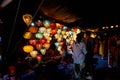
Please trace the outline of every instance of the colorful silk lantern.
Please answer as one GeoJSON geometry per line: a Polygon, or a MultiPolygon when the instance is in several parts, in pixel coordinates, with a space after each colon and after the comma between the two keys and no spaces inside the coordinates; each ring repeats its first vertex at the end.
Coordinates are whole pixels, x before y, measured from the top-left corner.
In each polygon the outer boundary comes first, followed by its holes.
{"type": "Polygon", "coordinates": [[[23,36],[25,39],[30,39],[32,35],[31,32],[25,32],[23,36]]]}
{"type": "Polygon", "coordinates": [[[39,39],[43,37],[43,33],[38,32],[38,33],[35,34],[35,37],[39,39]]]}
{"type": "Polygon", "coordinates": [[[32,33],[36,33],[38,31],[38,27],[30,26],[28,31],[30,31],[32,33]]]}
{"type": "Polygon", "coordinates": [[[37,43],[36,45],[36,49],[39,50],[42,48],[42,43],[37,43]]]}
{"type": "Polygon", "coordinates": [[[52,34],[56,34],[57,32],[57,28],[52,30],[52,34]]]}
{"type": "Polygon", "coordinates": [[[36,57],[38,61],[41,61],[42,57],[41,55],[37,55],[37,57],[36,57]]]}
{"type": "Polygon", "coordinates": [[[44,37],[43,36],[40,40],[40,44],[41,43],[43,44],[47,42],[47,39],[44,37]]]}
{"type": "Polygon", "coordinates": [[[29,53],[33,51],[34,47],[30,45],[25,45],[23,48],[24,52],[29,53]]]}
{"type": "Polygon", "coordinates": [[[50,26],[51,29],[55,29],[56,28],[56,24],[55,23],[51,23],[50,26]]]}
{"type": "Polygon", "coordinates": [[[29,26],[32,21],[33,17],[32,19],[32,15],[28,14],[24,14],[23,17],[23,19],[27,26],[29,26]]]}
{"type": "Polygon", "coordinates": [[[42,46],[44,46],[46,50],[48,50],[50,46],[50,43],[44,43],[44,45],[42,46]]]}
{"type": "Polygon", "coordinates": [[[43,24],[47,29],[50,25],[50,21],[48,20],[44,20],[43,23],[43,24]]]}
{"type": "Polygon", "coordinates": [[[44,49],[43,47],[40,51],[42,55],[45,55],[46,51],[45,47],[44,49]]]}
{"type": "Polygon", "coordinates": [[[36,39],[30,39],[29,42],[31,45],[36,45],[36,44],[38,40],[36,39]]]}
{"type": "Polygon", "coordinates": [[[30,52],[31,57],[34,58],[37,56],[38,52],[39,51],[34,50],[30,52]]]}
{"type": "Polygon", "coordinates": [[[46,28],[44,27],[40,27],[38,32],[44,33],[46,30],[46,28]]]}

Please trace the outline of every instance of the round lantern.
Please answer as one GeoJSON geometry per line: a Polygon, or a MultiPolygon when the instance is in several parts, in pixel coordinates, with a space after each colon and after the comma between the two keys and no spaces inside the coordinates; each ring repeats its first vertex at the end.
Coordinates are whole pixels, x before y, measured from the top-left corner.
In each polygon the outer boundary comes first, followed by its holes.
{"type": "Polygon", "coordinates": [[[46,43],[42,46],[44,46],[46,50],[48,50],[50,46],[50,43],[46,43]]]}
{"type": "Polygon", "coordinates": [[[24,14],[23,17],[24,22],[27,24],[28,27],[32,21],[33,17],[32,19],[32,15],[28,14],[24,14]]]}
{"type": "Polygon", "coordinates": [[[31,26],[31,28],[30,26],[28,31],[30,31],[32,33],[36,33],[38,31],[38,27],[31,26]]]}
{"type": "Polygon", "coordinates": [[[56,24],[55,23],[51,23],[50,26],[51,29],[55,29],[56,28],[56,24]]]}
{"type": "Polygon", "coordinates": [[[34,47],[30,45],[25,45],[23,48],[24,52],[29,53],[33,51],[34,47]]]}
{"type": "Polygon", "coordinates": [[[44,37],[43,36],[40,40],[40,44],[41,43],[43,44],[47,42],[47,39],[44,37]]]}
{"type": "Polygon", "coordinates": [[[33,51],[31,51],[30,54],[32,58],[35,58],[37,56],[38,52],[35,50],[33,51]]]}
{"type": "Polygon", "coordinates": [[[35,37],[39,39],[43,37],[43,33],[38,32],[38,33],[35,34],[35,37]]]}
{"type": "Polygon", "coordinates": [[[27,32],[22,36],[26,39],[30,39],[32,35],[31,32],[27,32]]]}
{"type": "Polygon", "coordinates": [[[58,23],[56,23],[56,27],[59,28],[60,28],[61,25],[58,23]]]}
{"type": "Polygon", "coordinates": [[[52,30],[52,34],[56,34],[57,32],[57,28],[52,30]]]}
{"type": "Polygon", "coordinates": [[[45,55],[46,51],[45,47],[44,49],[43,47],[40,51],[42,55],[45,55]]]}
{"type": "Polygon", "coordinates": [[[50,25],[50,21],[48,20],[44,20],[43,23],[43,24],[47,29],[50,25]]]}
{"type": "Polygon", "coordinates": [[[32,45],[36,45],[37,41],[36,39],[32,39],[28,41],[30,42],[29,43],[32,45]]]}
{"type": "Polygon", "coordinates": [[[36,45],[36,49],[39,50],[42,48],[42,44],[41,43],[37,43],[36,45]]]}
{"type": "Polygon", "coordinates": [[[37,57],[36,57],[38,61],[41,61],[42,57],[41,55],[37,55],[37,57]]]}
{"type": "Polygon", "coordinates": [[[42,33],[46,31],[46,28],[44,27],[40,27],[38,32],[41,32],[42,33]]]}

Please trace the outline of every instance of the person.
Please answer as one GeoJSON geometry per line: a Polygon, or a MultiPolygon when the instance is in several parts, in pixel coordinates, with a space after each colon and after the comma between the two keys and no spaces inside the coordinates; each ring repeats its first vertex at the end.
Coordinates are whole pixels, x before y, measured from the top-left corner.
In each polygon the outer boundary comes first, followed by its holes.
{"type": "Polygon", "coordinates": [[[83,67],[82,67],[84,63],[85,59],[85,55],[87,54],[86,46],[84,42],[82,41],[83,37],[83,33],[81,33],[77,34],[77,36],[76,41],[73,42],[72,47],[73,55],[72,53],[73,57],[74,69],[75,80],[76,79],[78,79],[82,77],[82,74],[81,74],[83,67]]]}
{"type": "Polygon", "coordinates": [[[7,74],[3,75],[3,80],[20,80],[16,74],[16,69],[15,65],[11,65],[13,64],[9,65],[7,74]]]}
{"type": "Polygon", "coordinates": [[[94,69],[93,63],[94,57],[94,55],[95,41],[95,39],[90,36],[91,34],[91,32],[90,31],[86,31],[86,46],[87,52],[85,61],[86,67],[86,72],[87,76],[89,74],[92,78],[91,74],[92,76],[94,69]]]}

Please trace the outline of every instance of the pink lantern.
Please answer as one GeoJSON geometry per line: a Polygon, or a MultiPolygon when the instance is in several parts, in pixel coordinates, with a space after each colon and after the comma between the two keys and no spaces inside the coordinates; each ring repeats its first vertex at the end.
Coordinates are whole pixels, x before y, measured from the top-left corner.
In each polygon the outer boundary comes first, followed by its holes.
{"type": "Polygon", "coordinates": [[[32,39],[28,41],[30,42],[29,43],[32,45],[36,45],[37,41],[36,39],[32,39]]]}

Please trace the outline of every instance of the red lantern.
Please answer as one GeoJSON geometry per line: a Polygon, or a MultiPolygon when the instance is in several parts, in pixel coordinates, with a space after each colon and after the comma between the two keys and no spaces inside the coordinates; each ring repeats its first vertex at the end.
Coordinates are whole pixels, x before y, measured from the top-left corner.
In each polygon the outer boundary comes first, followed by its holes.
{"type": "Polygon", "coordinates": [[[42,48],[42,44],[41,43],[37,43],[36,45],[36,49],[39,50],[42,48]]]}
{"type": "Polygon", "coordinates": [[[55,29],[56,28],[56,24],[55,23],[51,23],[50,26],[51,29],[55,29]]]}
{"type": "Polygon", "coordinates": [[[47,39],[44,37],[43,36],[40,40],[40,44],[41,43],[43,44],[47,42],[47,39]]]}

